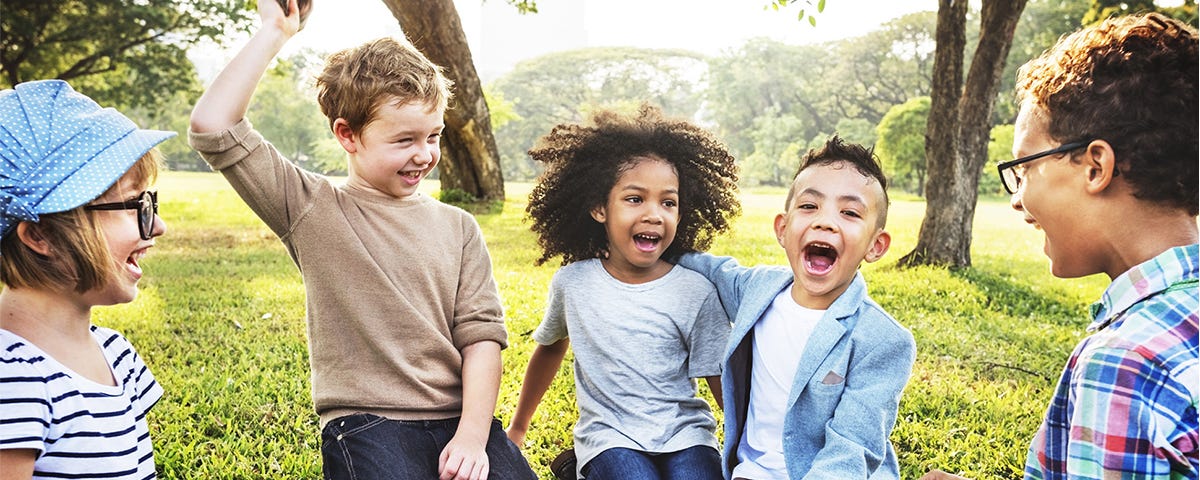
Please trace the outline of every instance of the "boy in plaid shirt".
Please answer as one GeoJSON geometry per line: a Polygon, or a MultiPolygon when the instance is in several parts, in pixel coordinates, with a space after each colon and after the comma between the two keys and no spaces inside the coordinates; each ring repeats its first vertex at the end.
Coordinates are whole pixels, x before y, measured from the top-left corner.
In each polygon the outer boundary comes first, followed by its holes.
{"type": "Polygon", "coordinates": [[[1200,381],[1197,284],[1200,267],[1197,229],[1198,191],[1197,31],[1186,24],[1157,14],[1113,18],[1070,35],[1018,72],[1018,95],[1022,106],[1015,125],[1014,160],[997,166],[1015,209],[1023,213],[1026,222],[1045,232],[1045,250],[1054,276],[1070,278],[1105,272],[1113,281],[1091,310],[1090,335],[1078,344],[1068,361],[1043,422],[1031,445],[1024,469],[1026,479],[1153,479],[1198,478],[1197,400],[1200,381]]]}

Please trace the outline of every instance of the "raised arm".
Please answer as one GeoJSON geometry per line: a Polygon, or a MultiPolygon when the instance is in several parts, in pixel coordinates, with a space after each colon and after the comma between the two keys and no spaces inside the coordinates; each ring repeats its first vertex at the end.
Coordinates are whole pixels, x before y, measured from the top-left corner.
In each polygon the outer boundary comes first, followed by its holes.
{"type": "Polygon", "coordinates": [[[569,344],[569,340],[563,339],[551,345],[538,345],[532,354],[526,371],[518,401],[518,405],[507,431],[508,437],[519,447],[523,446],[526,433],[531,422],[532,417],[545,393],[551,384],[563,360],[569,344]]]}
{"type": "Polygon", "coordinates": [[[300,16],[297,0],[288,0],[290,15],[286,15],[277,1],[259,0],[258,8],[262,23],[259,29],[234,58],[217,76],[198,101],[191,114],[190,129],[198,133],[205,133],[222,131],[236,124],[244,118],[250,100],[261,78],[272,60],[290,38],[296,34],[300,26],[300,16]]]}

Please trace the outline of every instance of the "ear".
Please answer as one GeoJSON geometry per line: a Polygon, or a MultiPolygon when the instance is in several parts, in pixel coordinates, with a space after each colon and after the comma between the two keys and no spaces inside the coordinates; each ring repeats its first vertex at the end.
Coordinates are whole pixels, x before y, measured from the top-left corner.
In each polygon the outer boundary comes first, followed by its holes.
{"type": "Polygon", "coordinates": [[[19,239],[26,247],[43,256],[50,256],[51,249],[48,242],[38,226],[34,223],[25,221],[21,221],[16,227],[16,233],[19,239]]]}
{"type": "Polygon", "coordinates": [[[1115,153],[1111,145],[1104,140],[1095,140],[1089,144],[1082,158],[1087,175],[1086,186],[1087,192],[1093,194],[1101,192],[1110,186],[1114,178],[1119,175],[1116,164],[1115,153]]]}
{"type": "Polygon", "coordinates": [[[876,233],[875,237],[872,241],[871,245],[866,254],[865,259],[868,262],[874,262],[880,259],[889,249],[891,240],[890,235],[887,231],[881,229],[876,233]]]}
{"type": "Polygon", "coordinates": [[[787,225],[786,216],[782,213],[776,215],[774,222],[774,231],[777,239],[777,243],[782,247],[784,246],[784,234],[787,225]]]}
{"type": "Polygon", "coordinates": [[[338,117],[333,123],[331,129],[340,145],[349,153],[356,153],[357,149],[356,136],[355,132],[351,129],[348,123],[345,119],[338,117]]]}
{"type": "Polygon", "coordinates": [[[593,219],[599,223],[604,224],[606,221],[606,211],[604,205],[597,205],[591,209],[590,213],[593,219]]]}

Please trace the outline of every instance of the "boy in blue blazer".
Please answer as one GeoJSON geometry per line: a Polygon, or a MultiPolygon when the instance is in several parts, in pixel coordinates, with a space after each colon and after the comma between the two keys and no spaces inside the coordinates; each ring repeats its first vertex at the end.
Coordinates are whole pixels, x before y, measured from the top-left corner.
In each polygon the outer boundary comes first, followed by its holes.
{"type": "Polygon", "coordinates": [[[734,259],[703,254],[685,254],[678,264],[701,273],[716,285],[721,300],[734,324],[726,350],[722,381],[726,409],[723,466],[726,479],[833,478],[898,479],[898,462],[888,437],[894,425],[901,393],[907,383],[916,354],[913,336],[867,296],[866,285],[858,269],[862,261],[875,262],[887,252],[891,236],[884,230],[888,205],[885,177],[870,148],[844,142],[835,135],[820,149],[806,154],[789,190],[783,212],[775,217],[774,230],[791,266],[741,267],[734,259]]]}

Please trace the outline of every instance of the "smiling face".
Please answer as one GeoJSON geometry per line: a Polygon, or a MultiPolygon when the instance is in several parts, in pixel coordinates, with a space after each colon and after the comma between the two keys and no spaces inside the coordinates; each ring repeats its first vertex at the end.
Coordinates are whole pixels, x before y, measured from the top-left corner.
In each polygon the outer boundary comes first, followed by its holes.
{"type": "Polygon", "coordinates": [[[353,132],[343,118],[335,120],[333,126],[335,136],[350,155],[348,183],[365,190],[378,192],[397,198],[405,198],[415,194],[420,183],[436,166],[440,158],[440,139],[444,126],[442,109],[421,103],[410,103],[398,104],[392,100],[380,106],[373,119],[363,127],[361,132],[353,132]]]}
{"type": "MultiPolygon", "coordinates": [[[[150,240],[142,240],[139,228],[138,210],[120,210],[94,211],[98,228],[103,232],[108,251],[116,267],[111,277],[102,286],[83,293],[82,298],[87,305],[111,305],[130,302],[135,299],[138,293],[137,285],[143,274],[140,262],[155,242],[155,238],[166,233],[166,223],[155,213],[150,240]]],[[[116,188],[112,188],[102,196],[90,202],[94,204],[125,201],[137,198],[143,190],[126,176],[120,180],[116,188]]]]}
{"type": "Polygon", "coordinates": [[[794,194],[787,210],[775,218],[775,231],[778,241],[785,251],[795,279],[791,294],[796,303],[810,309],[826,309],[847,289],[862,261],[872,262],[882,257],[890,244],[890,236],[882,227],[884,192],[877,181],[860,173],[847,162],[835,162],[806,168],[798,174],[793,183],[794,194]]]}
{"type": "Polygon", "coordinates": [[[660,258],[673,241],[679,221],[679,183],[677,173],[672,165],[656,157],[639,157],[623,170],[607,197],[605,204],[592,210],[592,217],[605,227],[608,243],[608,256],[603,261],[606,270],[617,279],[627,283],[643,283],[664,276],[672,267],[660,258]]]}
{"type": "MultiPolygon", "coordinates": [[[[1022,165],[1020,186],[1010,199],[1011,206],[1022,214],[1026,222],[1044,233],[1044,252],[1051,262],[1051,274],[1061,278],[1072,278],[1088,275],[1099,271],[1094,263],[1099,254],[1091,251],[1092,235],[1084,235],[1090,215],[1081,215],[1078,208],[1062,208],[1066,205],[1083,206],[1080,194],[1085,188],[1081,181],[1086,177],[1078,173],[1079,163],[1071,161],[1069,152],[1038,159],[1022,165]]],[[[1021,108],[1015,124],[1013,153],[1019,157],[1051,149],[1061,145],[1048,134],[1048,119],[1041,108],[1027,102],[1021,108]]]]}

